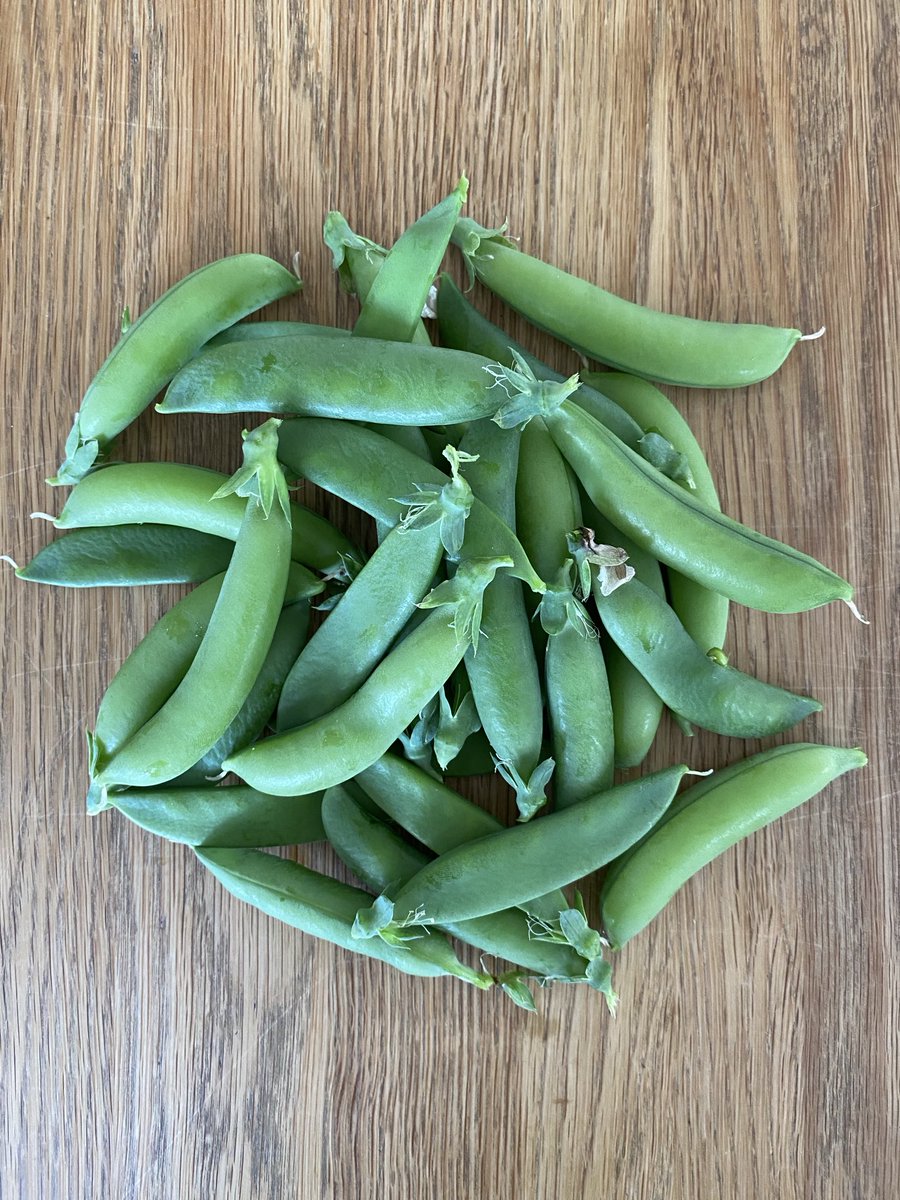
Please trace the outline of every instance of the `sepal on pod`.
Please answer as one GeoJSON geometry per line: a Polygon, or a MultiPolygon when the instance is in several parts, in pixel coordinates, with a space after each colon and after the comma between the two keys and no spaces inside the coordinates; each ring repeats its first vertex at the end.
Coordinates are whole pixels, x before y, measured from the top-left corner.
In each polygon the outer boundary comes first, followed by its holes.
{"type": "Polygon", "coordinates": [[[368,258],[386,258],[387,250],[378,244],[354,232],[344,216],[339,211],[330,211],[326,218],[323,230],[323,238],[333,257],[333,267],[338,273],[341,288],[350,295],[356,294],[352,272],[347,257],[347,250],[364,252],[368,258]]]}
{"type": "Polygon", "coordinates": [[[576,597],[574,576],[575,562],[570,558],[565,561],[556,578],[547,588],[537,608],[537,612],[543,629],[549,636],[556,636],[569,626],[573,627],[585,637],[596,637],[597,633],[589,614],[582,603],[576,597]]]}
{"type": "Polygon", "coordinates": [[[241,497],[257,499],[262,508],[264,515],[268,518],[276,498],[285,518],[290,519],[290,502],[287,484],[283,469],[277,459],[278,429],[282,423],[280,419],[271,418],[254,430],[242,432],[244,464],[225,484],[214,493],[212,500],[234,493],[241,497]]]}
{"type": "Polygon", "coordinates": [[[595,542],[594,530],[586,526],[567,534],[567,544],[576,568],[580,595],[584,599],[590,596],[592,587],[592,566],[596,567],[601,594],[605,596],[631,580],[635,574],[634,569],[627,565],[628,554],[623,548],[595,542]]]}
{"type": "Polygon", "coordinates": [[[475,653],[480,634],[484,591],[493,579],[498,569],[514,566],[513,559],[507,556],[498,557],[465,559],[461,562],[453,578],[440,583],[420,601],[417,608],[430,609],[448,606],[454,610],[450,625],[456,632],[458,645],[471,644],[475,653]]]}
{"type": "Polygon", "coordinates": [[[577,373],[562,381],[548,380],[539,380],[532,369],[518,351],[510,349],[515,366],[508,367],[498,363],[485,366],[485,370],[507,394],[508,400],[501,405],[492,420],[502,428],[507,429],[526,426],[534,416],[546,416],[554,411],[579,388],[580,381],[577,373]]]}
{"type": "Polygon", "coordinates": [[[555,768],[555,760],[551,758],[542,761],[535,768],[526,782],[513,764],[494,757],[494,763],[498,774],[515,792],[516,804],[519,812],[518,821],[524,823],[531,819],[547,802],[546,789],[555,768]]]}
{"type": "Polygon", "coordinates": [[[440,522],[440,537],[448,558],[452,561],[457,561],[462,550],[466,521],[474,499],[470,486],[460,473],[461,463],[477,461],[477,457],[458,450],[449,444],[442,453],[451,465],[451,480],[440,489],[416,486],[416,492],[409,496],[395,498],[397,503],[411,506],[400,522],[401,530],[420,530],[440,522]]]}

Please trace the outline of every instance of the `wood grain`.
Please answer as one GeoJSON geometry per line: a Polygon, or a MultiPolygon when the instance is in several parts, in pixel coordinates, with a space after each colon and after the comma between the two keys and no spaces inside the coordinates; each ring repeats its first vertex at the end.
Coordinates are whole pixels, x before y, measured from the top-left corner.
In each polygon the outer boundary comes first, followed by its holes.
{"type": "MultiPolygon", "coordinates": [[[[14,1198],[327,1197],[680,1197],[883,1198],[900,1194],[898,1074],[898,564],[898,240],[898,16],[890,0],[760,0],[756,5],[587,3],[318,3],[14,0],[2,18],[2,550],[24,561],[47,537],[27,514],[60,504],[41,481],[57,463],[73,409],[113,339],[123,303],[139,311],[183,273],[223,253],[254,249],[285,260],[299,247],[307,290],[281,313],[346,324],[352,309],[338,294],[319,235],[324,212],[337,206],[358,229],[386,242],[468,171],[473,217],[508,221],[525,248],[640,301],[700,316],[829,327],[825,340],[799,349],[774,381],[735,396],[680,394],[733,515],[811,552],[857,582],[867,629],[837,606],[788,619],[736,612],[730,650],[741,667],[821,698],[826,708],[799,736],[867,747],[872,765],[709,867],[621,957],[619,1019],[580,989],[547,991],[536,1018],[461,986],[403,978],[305,939],[235,903],[183,853],[115,820],[86,818],[83,732],[115,667],[176,592],[68,593],[23,585],[3,572],[0,960],[0,1196],[14,1198]]],[[[124,437],[125,454],[232,466],[240,423],[147,415],[124,437]]],[[[700,736],[688,747],[668,729],[654,759],[717,766],[756,748],[700,736]]]]}

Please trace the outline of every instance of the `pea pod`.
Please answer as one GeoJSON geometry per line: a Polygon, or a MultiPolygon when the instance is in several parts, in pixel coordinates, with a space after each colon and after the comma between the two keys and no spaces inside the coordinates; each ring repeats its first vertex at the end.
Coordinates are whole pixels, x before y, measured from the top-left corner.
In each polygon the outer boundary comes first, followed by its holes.
{"type": "MultiPolygon", "coordinates": [[[[232,541],[236,540],[244,514],[244,502],[236,495],[213,497],[227,482],[228,477],[222,473],[184,464],[141,462],[111,465],[93,472],[74,487],[54,525],[60,529],[151,523],[193,529],[232,541]]],[[[324,517],[298,504],[291,503],[292,559],[323,572],[334,572],[345,561],[358,565],[362,560],[358,549],[324,517]]]]}
{"type": "Polygon", "coordinates": [[[383,896],[375,905],[358,913],[353,934],[363,940],[379,934],[390,939],[409,925],[425,926],[471,919],[525,902],[532,891],[544,891],[569,884],[598,869],[633,844],[653,826],[671,802],[687,767],[679,766],[623,784],[567,808],[464,845],[439,856],[405,884],[389,902],[383,896]]]}
{"type": "Polygon", "coordinates": [[[244,466],[225,487],[247,497],[246,511],[233,555],[205,635],[188,670],[171,697],[148,722],[111,756],[96,739],[92,748],[92,775],[100,787],[149,786],[167,781],[189,768],[217,742],[242,707],[268,650],[284,599],[290,561],[290,518],[286,484],[276,460],[278,421],[271,421],[244,437],[244,466]]]}
{"type": "Polygon", "coordinates": [[[301,286],[299,279],[273,260],[257,254],[240,254],[208,264],[178,282],[127,328],[88,388],[65,446],[66,458],[55,477],[47,482],[56,485],[74,484],[91,469],[115,437],[139,415],[185,363],[215,334],[271,301],[296,292],[301,286]]]}
{"type": "Polygon", "coordinates": [[[347,330],[337,327],[313,324],[291,320],[282,321],[244,321],[231,326],[212,338],[204,345],[203,350],[210,349],[236,342],[259,340],[272,337],[313,335],[323,337],[345,337],[347,330]]]}
{"type": "Polygon", "coordinates": [[[841,774],[865,765],[867,758],[861,750],[798,743],[765,751],[704,779],[686,791],[673,808],[635,849],[611,866],[602,896],[603,923],[614,945],[621,946],[646,926],[694,873],[731,846],[811,798],[841,774]]]}
{"type": "Polygon", "coordinates": [[[194,851],[197,857],[232,895],[288,925],[349,950],[362,953],[385,962],[408,974],[429,977],[452,974],[483,989],[492,986],[491,978],[460,963],[446,939],[440,934],[394,946],[372,942],[365,946],[358,944],[351,934],[353,915],[360,904],[371,898],[367,893],[318,873],[289,860],[254,849],[198,849],[194,851]]]}
{"type": "Polygon", "coordinates": [[[804,337],[799,330],[752,324],[731,324],[698,320],[642,307],[519,251],[500,229],[488,229],[465,217],[458,222],[453,239],[463,251],[467,263],[479,280],[534,324],[590,357],[638,376],[684,386],[715,388],[743,387],[765,379],[780,367],[791,350],[804,337]]]}
{"type": "Polygon", "coordinates": [[[292,797],[276,797],[268,796],[244,785],[221,787],[201,786],[125,790],[111,795],[111,804],[136,825],[169,841],[196,846],[226,848],[295,845],[324,840],[325,836],[321,815],[321,793],[292,797]]]}
{"type": "Polygon", "coordinates": [[[382,660],[358,691],[335,710],[300,728],[281,733],[249,747],[228,759],[223,766],[263,792],[280,795],[323,790],[354,776],[384,754],[461,662],[467,645],[479,638],[481,597],[497,569],[510,565],[510,559],[464,560],[453,580],[439,584],[420,604],[435,611],[382,660]]]}

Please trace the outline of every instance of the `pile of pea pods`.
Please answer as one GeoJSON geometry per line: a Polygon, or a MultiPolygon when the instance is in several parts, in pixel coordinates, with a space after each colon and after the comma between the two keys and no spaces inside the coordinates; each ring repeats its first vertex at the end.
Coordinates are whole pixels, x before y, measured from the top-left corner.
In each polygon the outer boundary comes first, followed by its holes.
{"type": "Polygon", "coordinates": [[[297,274],[256,253],[226,257],[186,276],[124,330],[85,394],[52,485],[72,487],[54,525],[64,532],[17,572],[22,579],[65,586],[195,585],[145,635],[111,680],[88,736],[89,813],[113,809],[154,834],[185,844],[234,896],[299,929],[417,976],[453,975],[481,989],[497,985],[519,1006],[535,1008],[531,984],[587,983],[615,1007],[610,955],[646,926],[684,883],[714,857],[867,761],[861,750],[803,742],[779,745],[710,774],[683,764],[638,775],[666,708],[688,734],[694,725],[738,740],[782,734],[822,706],[740,671],[723,654],[731,601],[770,613],[796,613],[840,599],[854,609],[850,584],[809,556],[725,517],[705,458],[686,422],[655,382],[714,389],[742,387],[768,378],[803,337],[797,330],[706,322],[644,309],[525,254],[503,232],[462,217],[466,179],[404,232],[389,252],[329,213],[323,231],[342,284],[361,304],[354,329],[243,319],[301,287],[297,274]],[[116,461],[115,438],[162,392],[158,412],[264,413],[243,439],[243,463],[231,477],[184,463],[116,461]],[[488,320],[440,267],[454,244],[470,277],[599,368],[562,378],[488,320]],[[332,523],[290,499],[289,483],[308,481],[373,519],[370,556],[332,523]],[[508,827],[453,786],[460,776],[496,772],[512,791],[519,821],[508,827]],[[327,840],[358,884],[321,874],[273,849],[327,840]],[[601,871],[598,912],[588,911],[576,884],[601,871]]]}

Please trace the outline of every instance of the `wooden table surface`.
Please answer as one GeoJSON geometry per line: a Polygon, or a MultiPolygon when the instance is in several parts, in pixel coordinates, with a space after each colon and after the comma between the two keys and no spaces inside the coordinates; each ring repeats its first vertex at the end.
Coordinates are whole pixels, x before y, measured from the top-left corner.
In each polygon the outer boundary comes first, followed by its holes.
{"type": "MultiPolygon", "coordinates": [[[[704,317],[829,327],[825,339],[798,349],[775,379],[740,394],[675,394],[706,448],[728,513],[815,555],[855,582],[868,628],[839,605],[787,618],[735,611],[729,649],[737,665],[824,701],[824,713],[785,737],[865,746],[872,764],[710,866],[618,960],[619,1018],[586,988],[543,992],[537,1017],[455,982],[417,981],[311,941],[237,904],[180,848],[156,841],[111,814],[87,818],[84,730],[113,671],[178,590],[78,592],[24,585],[3,570],[0,943],[0,1196],[25,1200],[227,1197],[450,1198],[866,1198],[900,1195],[897,960],[898,592],[898,20],[891,0],[730,4],[382,2],[133,3],[38,0],[7,7],[2,24],[2,550],[24,562],[49,536],[28,514],[62,504],[46,485],[83,390],[112,343],[123,303],[139,312],[181,275],[219,255],[253,249],[286,261],[299,248],[307,288],[281,314],[348,324],[354,310],[339,294],[319,233],[325,211],[338,207],[360,231],[387,243],[468,172],[471,216],[509,223],[524,248],[642,302],[704,317]]],[[[161,417],[148,412],[122,440],[125,457],[180,459],[233,470],[240,421],[161,417]]],[[[760,747],[703,735],[688,745],[667,727],[651,760],[718,767],[760,747]]],[[[334,861],[319,847],[306,860],[329,869],[334,861]]]]}

